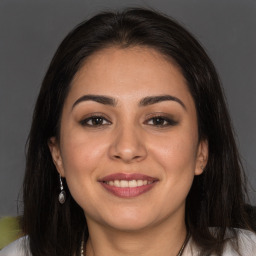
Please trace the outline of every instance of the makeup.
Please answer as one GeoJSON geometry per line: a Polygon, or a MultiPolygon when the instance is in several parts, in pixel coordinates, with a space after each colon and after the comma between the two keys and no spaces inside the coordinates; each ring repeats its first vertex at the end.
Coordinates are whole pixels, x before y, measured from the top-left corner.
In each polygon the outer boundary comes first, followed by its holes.
{"type": "Polygon", "coordinates": [[[141,174],[137,173],[130,174],[124,173],[116,173],[104,177],[99,180],[99,181],[104,188],[109,192],[115,195],[116,196],[124,198],[130,198],[135,197],[147,192],[153,188],[157,183],[159,180],[156,178],[141,174]]]}

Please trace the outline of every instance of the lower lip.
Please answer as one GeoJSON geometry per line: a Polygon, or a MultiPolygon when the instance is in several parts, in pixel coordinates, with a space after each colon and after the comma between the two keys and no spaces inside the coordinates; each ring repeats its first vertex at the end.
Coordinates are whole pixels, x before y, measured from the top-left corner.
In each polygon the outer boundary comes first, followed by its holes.
{"type": "Polygon", "coordinates": [[[123,198],[129,198],[136,197],[147,192],[153,188],[157,182],[153,182],[153,183],[137,187],[119,187],[111,186],[103,182],[100,182],[103,187],[108,191],[116,196],[123,198]]]}

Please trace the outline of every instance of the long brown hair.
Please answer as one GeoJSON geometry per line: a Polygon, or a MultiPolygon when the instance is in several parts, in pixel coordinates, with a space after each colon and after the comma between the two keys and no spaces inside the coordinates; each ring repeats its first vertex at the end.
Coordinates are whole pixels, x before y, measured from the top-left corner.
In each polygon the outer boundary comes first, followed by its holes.
{"type": "Polygon", "coordinates": [[[47,144],[50,137],[59,135],[61,113],[64,101],[68,94],[71,81],[85,59],[97,51],[109,46],[130,47],[137,45],[151,47],[172,60],[179,66],[186,80],[197,109],[199,137],[209,140],[209,159],[204,174],[196,176],[186,202],[186,224],[195,242],[201,249],[203,256],[211,253],[222,254],[225,232],[228,227],[236,236],[234,227],[240,228],[251,229],[250,221],[244,208],[246,192],[243,173],[225,101],[217,73],[211,61],[203,49],[193,36],[175,21],[154,11],[142,9],[126,9],[120,12],[107,12],[101,13],[77,26],[63,41],[59,47],[51,63],[43,81],[34,112],[32,125],[28,142],[26,169],[23,194],[24,198],[24,213],[22,221],[23,230],[29,237],[31,254],[36,256],[51,255],[78,255],[83,232],[88,237],[86,221],[82,210],[72,197],[64,180],[65,189],[67,193],[67,201],[63,206],[58,203],[59,184],[58,174],[52,160],[50,152],[47,144]],[[213,235],[209,227],[218,227],[213,235]]]}

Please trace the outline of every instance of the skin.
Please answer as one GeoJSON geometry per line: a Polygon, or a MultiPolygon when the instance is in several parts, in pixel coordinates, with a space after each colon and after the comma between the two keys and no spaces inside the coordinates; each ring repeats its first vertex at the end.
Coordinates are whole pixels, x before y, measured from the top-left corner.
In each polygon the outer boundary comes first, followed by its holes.
{"type": "Polygon", "coordinates": [[[65,101],[61,118],[60,141],[56,141],[54,137],[50,139],[49,145],[56,168],[61,175],[66,178],[69,189],[73,197],[84,211],[87,221],[90,235],[86,249],[86,255],[177,255],[186,235],[185,216],[185,201],[195,175],[200,175],[207,161],[208,153],[207,141],[199,141],[195,104],[186,84],[185,80],[179,69],[172,61],[165,58],[155,50],[144,47],[122,48],[110,48],[104,49],[94,54],[87,59],[72,81],[70,91],[65,101]],[[118,172],[127,173],[139,173],[157,178],[158,182],[147,192],[132,198],[120,198],[108,192],[98,181],[102,177],[118,172]],[[76,101],[81,97],[88,94],[101,95],[114,98],[116,105],[112,106],[92,101],[82,101],[73,106],[76,101]],[[140,107],[139,102],[147,96],[171,95],[179,99],[184,105],[176,101],[168,100],[140,107]],[[96,114],[102,118],[99,125],[95,125],[89,117],[96,114]],[[170,124],[165,118],[174,120],[170,124]],[[158,116],[162,117],[157,121],[158,116]]]}

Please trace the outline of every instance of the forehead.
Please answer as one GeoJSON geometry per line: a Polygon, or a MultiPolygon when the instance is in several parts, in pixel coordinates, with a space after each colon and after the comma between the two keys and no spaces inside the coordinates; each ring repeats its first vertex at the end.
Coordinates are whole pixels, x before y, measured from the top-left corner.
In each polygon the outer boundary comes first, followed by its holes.
{"type": "Polygon", "coordinates": [[[98,51],[85,60],[82,66],[76,74],[71,84],[71,89],[68,98],[75,98],[84,94],[102,94],[111,96],[121,100],[129,99],[135,101],[142,97],[154,95],[166,94],[170,94],[177,97],[181,97],[186,101],[193,101],[189,92],[185,79],[177,65],[172,60],[165,57],[157,51],[151,48],[146,47],[118,48],[113,47],[98,51]]]}

